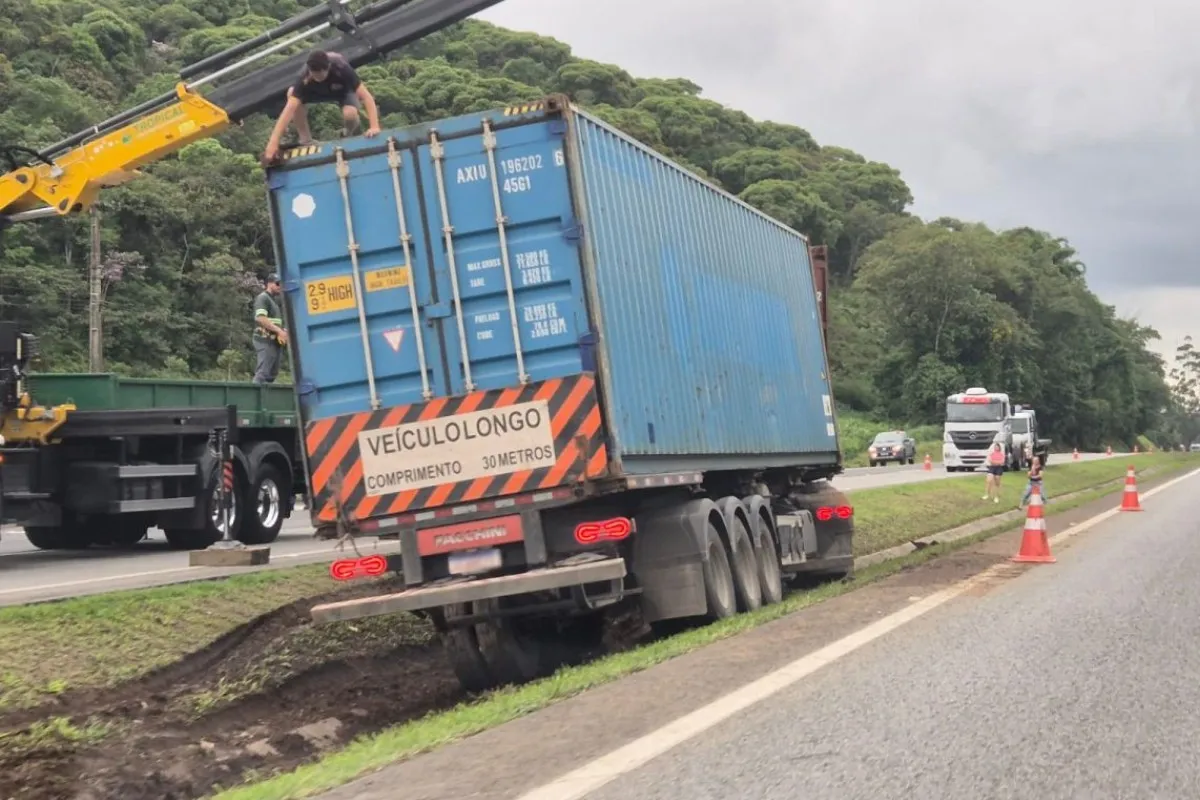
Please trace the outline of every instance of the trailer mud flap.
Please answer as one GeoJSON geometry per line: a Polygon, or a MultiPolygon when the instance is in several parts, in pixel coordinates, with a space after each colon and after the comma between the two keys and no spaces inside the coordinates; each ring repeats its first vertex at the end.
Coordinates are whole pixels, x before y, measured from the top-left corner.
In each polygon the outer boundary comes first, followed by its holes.
{"type": "Polygon", "coordinates": [[[636,515],[637,534],[634,540],[633,569],[639,585],[643,591],[641,599],[643,617],[646,622],[702,615],[707,611],[703,565],[708,548],[711,515],[721,513],[713,501],[705,498],[692,501],[682,506],[674,505],[636,515]]]}
{"type": "Polygon", "coordinates": [[[390,594],[324,604],[313,607],[311,613],[314,623],[322,624],[402,612],[409,612],[441,606],[565,588],[593,583],[621,580],[627,575],[625,561],[619,558],[604,558],[566,566],[537,569],[517,574],[481,579],[463,580],[390,594]]]}

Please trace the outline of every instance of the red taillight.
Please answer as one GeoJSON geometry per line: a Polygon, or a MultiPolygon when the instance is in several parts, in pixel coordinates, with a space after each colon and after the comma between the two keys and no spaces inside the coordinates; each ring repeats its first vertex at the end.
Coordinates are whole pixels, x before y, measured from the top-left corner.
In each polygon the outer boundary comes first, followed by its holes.
{"type": "Polygon", "coordinates": [[[817,520],[823,522],[829,521],[836,517],[842,520],[847,520],[851,518],[853,514],[853,508],[850,506],[839,506],[835,507],[819,507],[816,511],[815,515],[817,520]]]}
{"type": "Polygon", "coordinates": [[[365,577],[374,577],[384,574],[388,568],[388,562],[384,556],[377,554],[355,559],[344,559],[333,562],[330,566],[330,574],[335,580],[344,581],[365,577]]]}
{"type": "Polygon", "coordinates": [[[579,523],[575,529],[575,538],[580,544],[588,545],[603,541],[618,541],[627,538],[633,530],[632,519],[618,517],[603,521],[579,523]]]}

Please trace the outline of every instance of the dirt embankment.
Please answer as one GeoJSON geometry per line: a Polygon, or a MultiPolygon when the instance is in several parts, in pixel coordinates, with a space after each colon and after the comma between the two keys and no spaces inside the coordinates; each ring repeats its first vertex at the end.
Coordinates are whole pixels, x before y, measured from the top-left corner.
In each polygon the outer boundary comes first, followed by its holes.
{"type": "MultiPolygon", "coordinates": [[[[242,782],[247,777],[289,770],[364,733],[377,731],[461,701],[463,694],[430,627],[415,617],[384,617],[363,623],[313,628],[307,610],[324,598],[309,598],[289,605],[242,625],[202,650],[153,673],[109,688],[67,692],[40,707],[0,715],[0,799],[9,800],[191,800],[242,782]]],[[[339,590],[338,600],[354,595],[339,590]]],[[[363,586],[364,595],[380,588],[363,586]]]]}

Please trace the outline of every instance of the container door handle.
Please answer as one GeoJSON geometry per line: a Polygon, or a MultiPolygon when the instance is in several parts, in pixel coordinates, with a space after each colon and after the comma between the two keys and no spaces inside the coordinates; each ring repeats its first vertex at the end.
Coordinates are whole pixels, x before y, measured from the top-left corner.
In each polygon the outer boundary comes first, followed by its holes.
{"type": "Polygon", "coordinates": [[[373,358],[365,313],[365,300],[358,256],[359,246],[355,238],[348,183],[349,168],[342,148],[338,147],[336,151],[336,170],[339,181],[343,203],[348,245],[352,268],[352,276],[356,309],[358,314],[362,344],[369,389],[371,408],[375,410],[380,409],[380,402],[376,386],[373,365],[373,358]]]}
{"type": "Polygon", "coordinates": [[[400,154],[397,150],[394,137],[388,137],[388,162],[391,173],[397,212],[400,240],[403,251],[410,305],[422,384],[422,398],[427,401],[433,398],[429,380],[420,314],[414,283],[414,273],[411,255],[411,244],[412,238],[408,231],[401,188],[400,173],[402,162],[400,154]]]}
{"type": "Polygon", "coordinates": [[[439,199],[442,228],[451,280],[452,292],[459,339],[463,372],[466,391],[472,392],[475,388],[471,375],[470,360],[465,329],[465,324],[458,281],[453,238],[454,229],[450,222],[444,173],[445,150],[436,132],[430,132],[430,155],[433,160],[439,199]]]}
{"type": "Polygon", "coordinates": [[[485,119],[483,123],[483,141],[489,164],[489,171],[502,264],[504,275],[518,377],[521,384],[529,383],[530,378],[526,371],[520,337],[520,333],[506,233],[507,219],[503,212],[495,152],[497,144],[496,137],[489,121],[485,119]]]}

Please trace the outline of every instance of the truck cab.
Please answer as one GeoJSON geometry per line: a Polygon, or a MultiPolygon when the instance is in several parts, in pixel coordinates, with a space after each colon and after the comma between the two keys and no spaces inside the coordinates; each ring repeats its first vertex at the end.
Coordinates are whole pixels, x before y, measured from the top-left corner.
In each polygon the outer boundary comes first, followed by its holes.
{"type": "Polygon", "coordinates": [[[1004,445],[1011,464],[1011,454],[1005,424],[1013,411],[1008,394],[990,392],[984,387],[971,387],[964,392],[951,395],[947,398],[943,440],[943,462],[948,472],[970,471],[984,465],[988,450],[994,442],[1000,440],[1004,445]]]}
{"type": "Polygon", "coordinates": [[[1005,423],[1011,434],[1013,445],[1014,469],[1027,469],[1035,455],[1040,457],[1042,465],[1046,465],[1050,440],[1041,438],[1035,409],[1016,405],[1013,413],[1005,423]]]}

